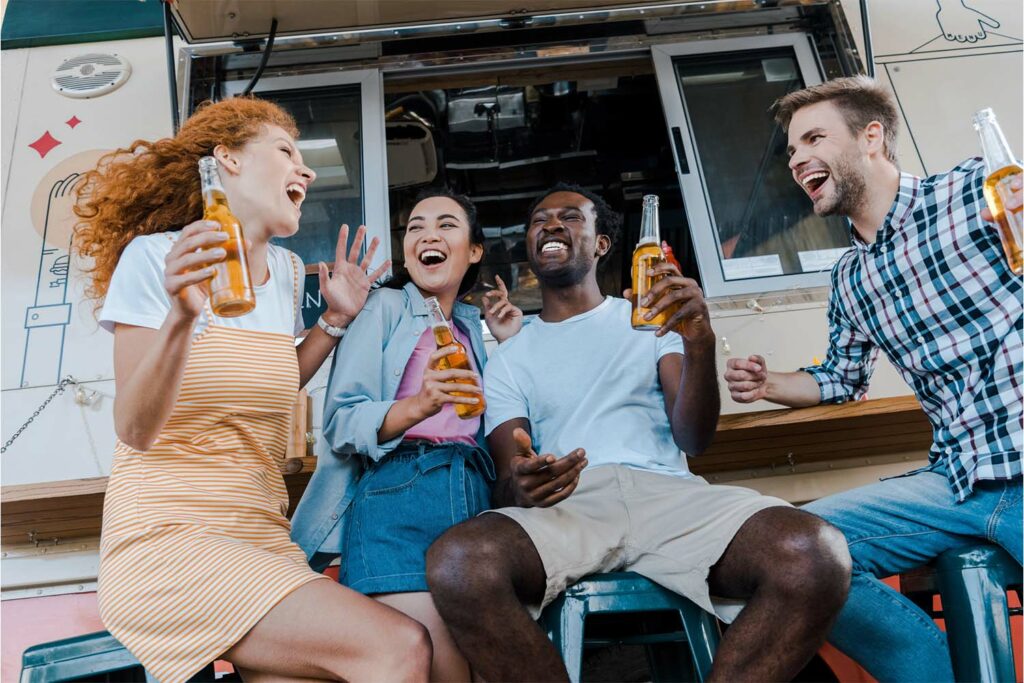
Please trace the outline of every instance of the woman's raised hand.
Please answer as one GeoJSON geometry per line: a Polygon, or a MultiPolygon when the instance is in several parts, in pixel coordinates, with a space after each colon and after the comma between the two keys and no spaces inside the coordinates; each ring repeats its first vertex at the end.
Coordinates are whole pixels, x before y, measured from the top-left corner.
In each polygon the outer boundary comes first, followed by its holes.
{"type": "Polygon", "coordinates": [[[488,329],[498,342],[502,342],[518,333],[523,325],[523,311],[510,302],[508,289],[502,279],[496,275],[495,277],[496,287],[485,293],[482,298],[484,316],[488,329]]]}
{"type": "Polygon", "coordinates": [[[346,257],[346,246],[348,241],[349,227],[344,223],[339,232],[333,274],[322,261],[319,265],[319,277],[320,291],[327,303],[327,310],[322,314],[327,323],[334,326],[344,327],[356,317],[364,305],[372,283],[384,274],[390,266],[390,260],[386,261],[370,274],[367,273],[380,242],[375,236],[371,241],[364,257],[360,261],[359,256],[366,233],[366,226],[360,225],[351,248],[346,257]]]}

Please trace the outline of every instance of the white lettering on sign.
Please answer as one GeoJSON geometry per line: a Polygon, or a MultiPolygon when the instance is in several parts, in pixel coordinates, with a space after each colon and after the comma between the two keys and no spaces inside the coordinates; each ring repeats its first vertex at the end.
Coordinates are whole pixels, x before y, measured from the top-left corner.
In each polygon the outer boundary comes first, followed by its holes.
{"type": "Polygon", "coordinates": [[[321,292],[318,290],[314,294],[306,291],[305,298],[304,308],[319,308],[322,304],[321,292]]]}

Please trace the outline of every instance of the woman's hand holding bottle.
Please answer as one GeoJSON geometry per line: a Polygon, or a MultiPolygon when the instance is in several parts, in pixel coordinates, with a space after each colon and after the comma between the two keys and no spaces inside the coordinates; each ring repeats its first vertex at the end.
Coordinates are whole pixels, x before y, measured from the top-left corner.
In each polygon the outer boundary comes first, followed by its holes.
{"type": "Polygon", "coordinates": [[[211,265],[224,259],[227,253],[220,246],[229,236],[220,230],[220,224],[214,221],[198,220],[184,227],[165,259],[164,288],[170,296],[173,312],[188,320],[195,320],[200,314],[209,295],[208,282],[215,272],[211,265]]]}
{"type": "Polygon", "coordinates": [[[459,404],[476,405],[481,399],[474,397],[482,394],[479,375],[471,370],[453,369],[442,369],[438,367],[445,357],[458,351],[457,346],[447,346],[432,353],[426,366],[420,391],[415,396],[415,403],[421,420],[435,415],[441,411],[445,404],[459,404]]]}

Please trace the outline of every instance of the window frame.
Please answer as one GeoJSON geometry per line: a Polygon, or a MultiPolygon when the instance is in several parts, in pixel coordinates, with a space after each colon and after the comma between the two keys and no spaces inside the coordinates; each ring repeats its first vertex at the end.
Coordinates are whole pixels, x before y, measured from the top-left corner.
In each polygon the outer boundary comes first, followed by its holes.
{"type": "Polygon", "coordinates": [[[753,52],[786,46],[793,50],[801,78],[806,87],[822,83],[821,67],[811,34],[803,31],[778,34],[704,40],[651,45],[651,53],[670,140],[674,140],[673,151],[678,179],[705,292],[708,297],[722,297],[756,294],[792,289],[828,286],[829,270],[811,273],[800,273],[727,280],[724,276],[720,246],[716,235],[717,227],[713,217],[711,200],[685,96],[674,66],[675,58],[730,52],[753,52]],[[676,139],[673,131],[676,127],[680,134],[676,139]]]}

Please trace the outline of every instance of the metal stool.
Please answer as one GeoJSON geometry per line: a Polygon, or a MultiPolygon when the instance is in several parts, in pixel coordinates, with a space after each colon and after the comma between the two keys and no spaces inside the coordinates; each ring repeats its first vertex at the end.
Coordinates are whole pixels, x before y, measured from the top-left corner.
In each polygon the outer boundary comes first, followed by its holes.
{"type": "MultiPolygon", "coordinates": [[[[96,681],[145,681],[149,683],[158,683],[144,669],[137,659],[107,631],[94,633],[32,646],[23,653],[20,683],[56,683],[81,680],[96,681]]],[[[213,681],[215,676],[212,662],[192,678],[193,681],[213,681]]]]}
{"type": "Polygon", "coordinates": [[[716,618],[688,600],[633,572],[617,572],[589,576],[569,588],[544,611],[540,619],[549,637],[560,652],[572,683],[580,681],[583,651],[586,646],[621,644],[642,644],[647,648],[654,681],[665,680],[660,674],[677,675],[678,667],[672,672],[665,671],[665,661],[652,655],[652,647],[659,644],[672,643],[687,643],[696,681],[705,681],[721,636],[716,618]],[[589,615],[608,613],[653,612],[659,611],[677,612],[681,620],[683,630],[666,633],[642,634],[608,639],[585,638],[584,623],[589,615]]]}
{"type": "Polygon", "coordinates": [[[91,680],[104,680],[104,675],[123,671],[122,677],[140,681],[156,681],[147,675],[142,666],[109,632],[104,631],[33,646],[25,650],[22,656],[21,683],[52,683],[87,678],[91,680]]]}
{"type": "Polygon", "coordinates": [[[941,599],[955,676],[958,681],[981,681],[985,682],[1014,681],[1016,677],[1010,623],[1010,614],[1021,614],[1021,608],[1008,608],[1007,591],[1013,589],[1021,596],[1022,568],[1005,550],[998,546],[985,544],[962,547],[945,552],[936,560],[935,577],[941,599]]]}
{"type": "Polygon", "coordinates": [[[995,545],[980,543],[947,550],[929,565],[899,575],[901,591],[932,617],[944,619],[956,681],[993,683],[1016,680],[1009,617],[1021,614],[1021,608],[1009,608],[1006,593],[1012,589],[1021,597],[1022,567],[1003,549],[995,545]],[[937,592],[941,599],[941,611],[933,610],[933,597],[937,592]]]}

